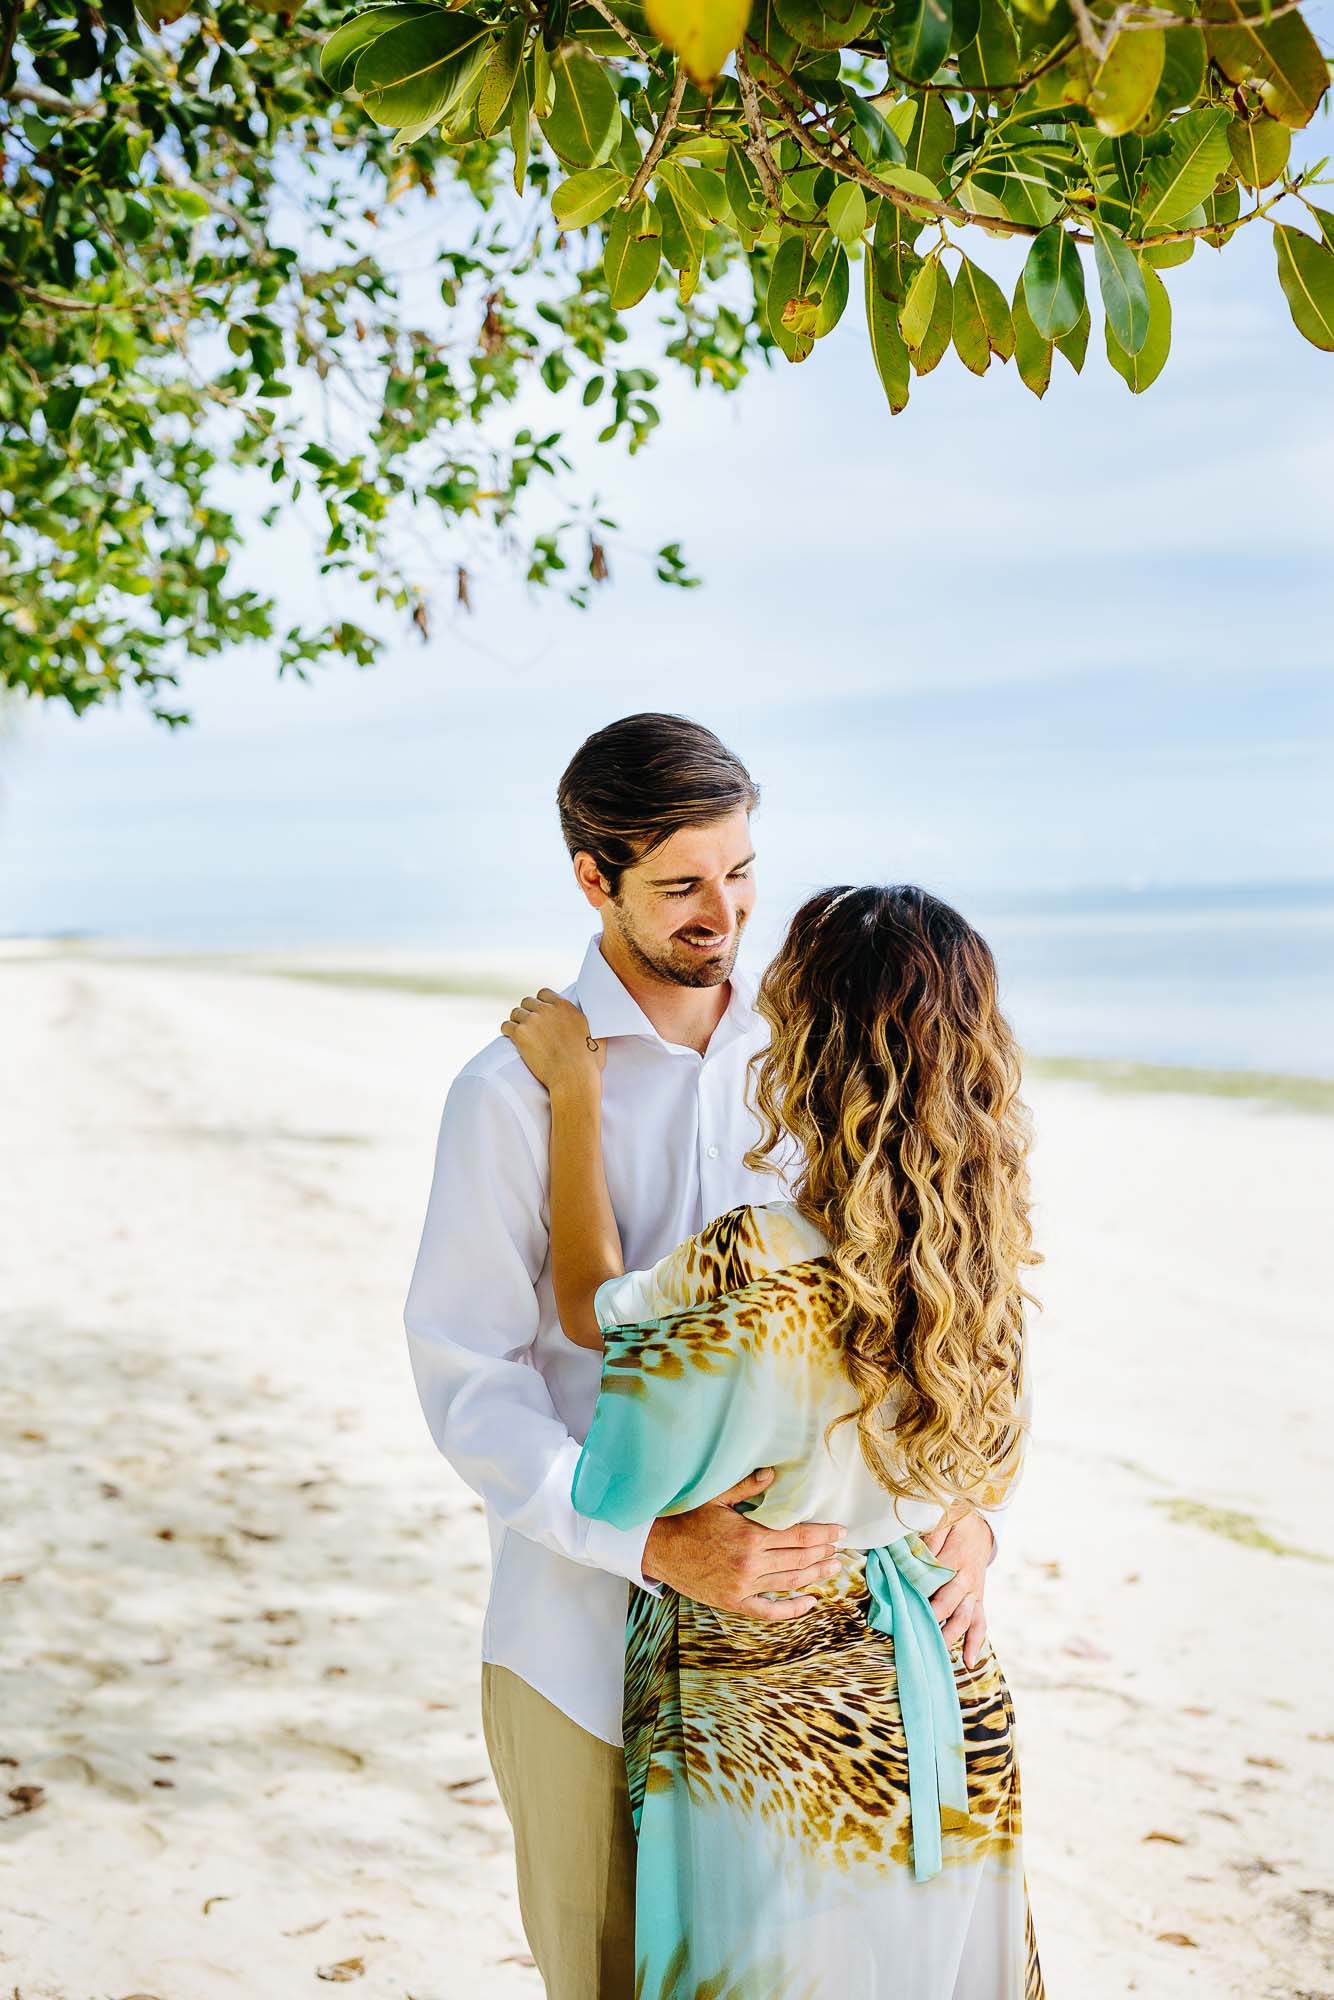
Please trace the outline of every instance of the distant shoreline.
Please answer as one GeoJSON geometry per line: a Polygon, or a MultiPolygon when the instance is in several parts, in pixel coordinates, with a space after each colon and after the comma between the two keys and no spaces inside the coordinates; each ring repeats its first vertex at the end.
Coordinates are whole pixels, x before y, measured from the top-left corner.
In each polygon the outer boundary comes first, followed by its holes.
{"type": "MultiPolygon", "coordinates": [[[[420,997],[507,998],[533,973],[526,955],[515,954],[509,967],[483,961],[446,968],[397,964],[363,965],[304,963],[258,951],[234,952],[121,950],[93,938],[0,939],[0,963],[71,956],[123,964],[217,971],[282,978],[335,987],[403,993],[420,997]]],[[[1180,1094],[1233,1100],[1319,1115],[1334,1115],[1334,1078],[1245,1068],[1224,1068],[1094,1056],[1050,1055],[1025,1050],[1024,1071],[1035,1078],[1086,1083],[1113,1094],[1180,1094]]]]}

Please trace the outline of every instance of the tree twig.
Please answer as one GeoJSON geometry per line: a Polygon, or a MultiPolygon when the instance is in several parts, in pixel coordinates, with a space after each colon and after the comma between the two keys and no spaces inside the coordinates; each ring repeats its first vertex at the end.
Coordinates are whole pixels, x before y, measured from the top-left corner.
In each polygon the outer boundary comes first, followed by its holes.
{"type": "MultiPolygon", "coordinates": [[[[981,217],[952,202],[911,193],[871,173],[841,139],[834,141],[842,149],[836,153],[813,137],[797,115],[771,85],[766,83],[763,87],[777,119],[813,159],[889,200],[894,206],[968,224],[981,222],[1000,233],[1031,237],[1039,234],[1039,226],[991,216],[981,217]]],[[[780,68],[770,57],[765,57],[777,72],[780,68]]],[[[738,73],[742,60],[738,56],[738,73]]]]}
{"type": "Polygon", "coordinates": [[[1074,16],[1080,44],[1099,66],[1106,60],[1107,46],[1099,34],[1085,0],[1070,0],[1071,11],[1074,16]]]}
{"type": "Polygon", "coordinates": [[[750,137],[744,149],[755,167],[768,205],[773,213],[781,218],[783,213],[782,182],[770,148],[756,82],[739,47],[735,56],[735,66],[743,107],[750,137]]]}
{"type": "Polygon", "coordinates": [[[678,67],[667,104],[642,161],[620,206],[629,208],[639,197],[657,165],[678,116],[688,80],[687,74],[683,66],[678,67]]]}
{"type": "MultiPolygon", "coordinates": [[[[962,224],[980,226],[995,233],[1034,238],[1044,225],[1017,222],[1005,217],[976,214],[952,202],[910,193],[872,174],[838,137],[838,153],[816,140],[789,105],[767,82],[763,88],[778,120],[813,159],[891,201],[897,207],[926,213],[962,224]]],[[[1217,234],[1221,227],[1229,236],[1245,224],[1265,215],[1286,190],[1230,223],[1197,225],[1124,240],[1131,249],[1151,248],[1217,234]]],[[[1089,246],[1094,240],[1091,234],[1075,228],[1068,232],[1075,241],[1089,246]]],[[[1074,220],[1080,211],[1068,209],[1053,220],[1074,220]]],[[[767,58],[777,73],[782,74],[781,67],[767,58]]],[[[738,55],[738,72],[743,64],[738,55]]]]}
{"type": "Polygon", "coordinates": [[[39,110],[61,117],[70,118],[94,117],[102,115],[106,107],[102,98],[84,100],[72,99],[38,84],[16,81],[0,95],[6,101],[28,104],[39,110]]]}
{"type": "Polygon", "coordinates": [[[178,172],[173,162],[155,146],[151,146],[148,150],[160,169],[166,182],[175,188],[192,193],[202,199],[210,210],[232,222],[257,257],[267,256],[267,245],[262,234],[251,220],[229,203],[189,177],[178,172]]]}
{"type": "Polygon", "coordinates": [[[659,75],[667,74],[662,67],[644,49],[630,30],[603,0],[589,0],[592,6],[622,39],[636,57],[659,75]]]}
{"type": "Polygon", "coordinates": [[[83,301],[46,293],[11,277],[8,281],[14,291],[36,303],[54,310],[74,313],[91,312],[95,313],[119,309],[110,301],[83,301]]]}

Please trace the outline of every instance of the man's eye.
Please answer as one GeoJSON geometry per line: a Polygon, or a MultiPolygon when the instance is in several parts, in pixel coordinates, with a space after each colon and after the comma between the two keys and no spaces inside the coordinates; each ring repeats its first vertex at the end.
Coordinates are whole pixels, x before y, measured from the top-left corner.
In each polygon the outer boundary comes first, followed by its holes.
{"type": "MultiPolygon", "coordinates": [[[[685,897],[692,893],[692,886],[679,890],[669,890],[663,892],[665,897],[673,899],[685,897]]],[[[734,881],[743,881],[749,879],[751,869],[747,867],[739,871],[734,872],[730,879],[734,881]]]]}

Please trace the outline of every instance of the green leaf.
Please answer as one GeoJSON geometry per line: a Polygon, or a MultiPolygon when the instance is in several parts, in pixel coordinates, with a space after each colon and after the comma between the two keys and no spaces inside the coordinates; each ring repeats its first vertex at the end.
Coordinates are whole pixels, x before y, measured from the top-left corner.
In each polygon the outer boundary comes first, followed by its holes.
{"type": "Polygon", "coordinates": [[[890,54],[894,68],[901,75],[915,81],[929,81],[936,73],[949,49],[952,29],[952,0],[896,0],[890,22],[890,54]]]}
{"type": "Polygon", "coordinates": [[[946,105],[938,93],[913,94],[909,101],[916,107],[916,116],[909,133],[902,137],[906,167],[938,189],[945,170],[946,159],[955,151],[958,142],[954,122],[946,105]]]}
{"type": "Polygon", "coordinates": [[[740,146],[731,146],[728,151],[724,174],[724,185],[729,206],[740,228],[753,231],[763,227],[766,215],[765,201],[757,170],[740,146]]]}
{"type": "Polygon", "coordinates": [[[835,50],[860,35],[869,23],[875,10],[868,0],[776,0],[776,12],[785,29],[798,42],[809,48],[835,50]]]}
{"type": "Polygon", "coordinates": [[[367,46],[403,22],[433,17],[440,12],[435,0],[401,0],[401,4],[369,7],[342,24],[325,40],[320,57],[321,78],[334,90],[343,91],[350,87],[355,60],[367,46]]]}
{"type": "Polygon", "coordinates": [[[905,147],[918,124],[919,103],[925,101],[923,95],[910,95],[895,100],[884,111],[884,120],[901,146],[905,147]]]}
{"type": "Polygon", "coordinates": [[[1227,226],[1235,223],[1240,213],[1240,190],[1235,180],[1227,180],[1211,195],[1206,197],[1202,205],[1206,222],[1215,225],[1202,240],[1220,251],[1233,233],[1227,226]]]}
{"type": "Polygon", "coordinates": [[[1049,387],[1054,347],[1053,340],[1046,338],[1037,330],[1027,304],[1026,283],[1023,276],[1016,286],[1012,307],[1016,363],[1019,375],[1031,392],[1040,399],[1049,387]]]}
{"type": "Polygon", "coordinates": [[[490,53],[491,39],[486,25],[465,15],[436,9],[430,16],[409,20],[379,36],[356,57],[352,85],[370,116],[381,126],[425,130],[442,118],[464,92],[490,53]]]}
{"type": "Polygon", "coordinates": [[[1005,362],[1014,354],[1014,334],[1008,302],[999,286],[988,273],[965,256],[955,280],[956,315],[960,289],[970,292],[983,327],[989,348],[1005,362]]]}
{"type": "Polygon", "coordinates": [[[661,224],[662,253],[667,262],[679,275],[678,293],[682,303],[687,303],[697,287],[702,267],[704,229],[695,216],[684,208],[669,185],[660,181],[653,202],[661,224]]]}
{"type": "Polygon", "coordinates": [[[1117,33],[1106,56],[1094,73],[1086,105],[1100,131],[1110,134],[1124,133],[1140,123],[1150,108],[1162,77],[1165,58],[1164,29],[1134,27],[1117,33]]]}
{"type": "Polygon", "coordinates": [[[1297,330],[1316,347],[1334,352],[1334,252],[1326,241],[1317,240],[1289,225],[1275,224],[1274,237],[1280,282],[1297,330]]]}
{"type": "Polygon", "coordinates": [[[1069,334],[1057,337],[1054,344],[1077,374],[1081,374],[1091,330],[1091,316],[1086,302],[1079,321],[1069,334]]]}
{"type": "Polygon", "coordinates": [[[483,135],[490,135],[502,121],[509,106],[521,65],[526,31],[522,19],[511,23],[497,40],[487,62],[478,98],[478,125],[483,135]]]}
{"type": "Polygon", "coordinates": [[[1128,355],[1137,355],[1144,344],[1149,330],[1149,310],[1145,276],[1134,253],[1119,234],[1095,214],[1091,219],[1100,289],[1107,318],[1118,342],[1128,355]]]}
{"type": "Polygon", "coordinates": [[[911,353],[920,348],[930,325],[934,309],[939,267],[938,257],[933,256],[924,262],[911,281],[904,304],[899,316],[900,331],[911,353]]]}
{"type": "MultiPolygon", "coordinates": [[[[1194,253],[1196,238],[1188,238],[1177,242],[1152,243],[1141,247],[1138,252],[1142,264],[1160,270],[1174,267],[1188,261],[1194,253]]],[[[1180,228],[1204,228],[1207,222],[1205,209],[1202,203],[1181,220],[1180,228]]]]}
{"type": "Polygon", "coordinates": [[[843,180],[829,197],[826,209],[829,226],[842,243],[850,245],[859,241],[867,226],[867,205],[864,191],[857,182],[843,180]]]}
{"type": "Polygon", "coordinates": [[[819,299],[814,330],[817,337],[824,337],[837,323],[846,307],[849,291],[849,264],[846,250],[836,240],[821,262],[814,279],[814,287],[819,299]]]}
{"type": "MultiPolygon", "coordinates": [[[[963,208],[979,218],[980,227],[987,230],[986,218],[1007,219],[1007,209],[1000,196],[989,187],[981,184],[970,177],[964,177],[954,190],[954,200],[963,208]]],[[[1005,238],[1009,238],[1010,231],[1003,229],[986,232],[1005,238]]]]}
{"type": "Polygon", "coordinates": [[[953,299],[951,282],[943,264],[937,263],[937,273],[931,318],[921,343],[911,354],[913,368],[919,376],[929,373],[937,366],[951,344],[953,320],[953,299]]]}
{"type": "Polygon", "coordinates": [[[564,228],[579,228],[599,218],[627,193],[630,182],[614,165],[585,169],[556,186],[551,195],[551,208],[554,219],[564,228]]]}
{"type": "Polygon", "coordinates": [[[607,227],[603,263],[610,302],[617,310],[626,309],[641,300],[652,287],[659,270],[661,253],[659,217],[642,195],[630,211],[615,210],[607,227]]]}
{"type": "Polygon", "coordinates": [[[730,216],[730,208],[723,178],[707,168],[688,169],[674,159],[660,164],[657,175],[658,180],[670,185],[682,208],[694,216],[705,231],[713,223],[730,216]]]}
{"type": "Polygon", "coordinates": [[[513,183],[516,194],[523,195],[529,155],[531,131],[531,113],[526,72],[522,67],[517,77],[510,104],[509,133],[513,162],[513,183]]]}
{"type": "Polygon", "coordinates": [[[865,276],[865,304],[871,350],[892,414],[900,413],[908,403],[911,371],[909,353],[898,323],[899,300],[893,294],[897,284],[896,265],[883,252],[878,229],[872,251],[864,260],[865,276]]]}
{"type": "Polygon", "coordinates": [[[49,391],[42,406],[48,429],[59,434],[68,434],[84,392],[79,385],[71,384],[49,391]]]}
{"type": "Polygon", "coordinates": [[[164,183],[156,183],[152,189],[153,196],[160,206],[176,211],[191,220],[202,220],[209,215],[209,205],[202,195],[195,190],[164,183]]]}
{"type": "Polygon", "coordinates": [[[540,35],[532,44],[532,72],[531,105],[539,123],[549,115],[554,99],[554,85],[551,66],[551,58],[544,39],[540,35]]]}
{"type": "Polygon", "coordinates": [[[645,13],[650,31],[680,58],[683,68],[697,85],[708,86],[718,77],[726,61],[743,37],[751,9],[751,0],[646,0],[645,13]]]}
{"type": "MultiPolygon", "coordinates": [[[[926,197],[928,201],[938,203],[943,199],[937,186],[925,176],[908,167],[885,162],[876,170],[878,179],[908,194],[914,194],[926,197]]],[[[921,219],[929,219],[934,211],[927,209],[918,209],[907,203],[907,212],[921,219]]]]}
{"type": "Polygon", "coordinates": [[[814,284],[817,265],[810,241],[805,232],[794,232],[784,236],[774,254],[770,269],[766,298],[766,314],[771,335],[790,362],[800,362],[809,355],[815,339],[818,307],[814,284]]]}
{"type": "Polygon", "coordinates": [[[853,147],[864,163],[874,167],[882,158],[901,162],[904,156],[904,135],[897,130],[892,114],[884,115],[878,105],[860,96],[854,91],[849,91],[845,99],[854,121],[853,147]]]}
{"type": "Polygon", "coordinates": [[[1146,292],[1147,320],[1145,336],[1137,352],[1129,354],[1116,337],[1110,316],[1104,325],[1108,360],[1134,393],[1140,393],[1156,380],[1167,358],[1171,335],[1171,309],[1167,291],[1155,270],[1147,269],[1142,274],[1146,292]]]}
{"type": "Polygon", "coordinates": [[[550,113],[540,121],[546,138],[562,162],[579,168],[600,164],[609,156],[619,136],[621,119],[617,94],[608,71],[599,63],[575,50],[563,51],[552,62],[553,98],[550,113]]]}
{"type": "Polygon", "coordinates": [[[1018,51],[1014,30],[1000,0],[980,0],[979,23],[975,38],[958,52],[958,73],[960,81],[969,88],[984,93],[991,87],[1013,83],[1019,75],[1018,51]]]}
{"type": "Polygon", "coordinates": [[[126,197],[125,212],[120,226],[123,234],[134,242],[144,242],[152,233],[155,225],[153,216],[147,204],[133,197],[126,197]]]}
{"type": "Polygon", "coordinates": [[[1232,115],[1224,107],[1201,107],[1183,116],[1173,128],[1169,151],[1149,161],[1140,208],[1145,230],[1173,226],[1182,216],[1212,193],[1221,173],[1229,166],[1230,156],[1227,133],[1232,115]]]}
{"type": "Polygon", "coordinates": [[[1255,79],[1266,110],[1281,123],[1295,128],[1307,125],[1329,86],[1329,69],[1320,47],[1300,10],[1278,14],[1266,24],[1254,25],[1255,0],[1204,0],[1205,32],[1210,54],[1228,79],[1237,84],[1255,79]]]}
{"type": "Polygon", "coordinates": [[[1320,230],[1324,242],[1334,250],[1334,213],[1308,203],[1308,209],[1320,230]]]}
{"type": "Polygon", "coordinates": [[[1264,114],[1250,120],[1234,118],[1228,129],[1230,151],[1240,182],[1257,192],[1278,179],[1287,165],[1291,147],[1291,129],[1264,114]]]}
{"type": "Polygon", "coordinates": [[[969,260],[964,257],[953,287],[952,334],[954,347],[961,361],[972,373],[983,375],[989,366],[992,349],[975,284],[968,282],[970,267],[969,260]]]}
{"type": "Polygon", "coordinates": [[[1155,98],[1154,113],[1155,121],[1175,109],[1188,107],[1195,103],[1204,85],[1207,57],[1204,33],[1197,25],[1183,21],[1166,33],[1163,71],[1155,98]]]}
{"type": "Polygon", "coordinates": [[[1038,334],[1050,342],[1074,329],[1085,307],[1084,275],[1078,248],[1072,236],[1058,223],[1052,223],[1034,238],[1024,266],[1021,282],[1029,315],[1038,334]]]}

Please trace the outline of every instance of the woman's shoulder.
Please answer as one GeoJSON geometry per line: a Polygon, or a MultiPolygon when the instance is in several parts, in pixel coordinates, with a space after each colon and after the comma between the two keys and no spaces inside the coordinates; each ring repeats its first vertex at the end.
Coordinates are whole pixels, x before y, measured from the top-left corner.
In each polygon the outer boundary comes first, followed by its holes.
{"type": "Polygon", "coordinates": [[[831,1246],[825,1234],[788,1199],[744,1204],[726,1212],[693,1239],[700,1265],[698,1277],[716,1280],[715,1289],[721,1293],[736,1290],[758,1278],[828,1255],[831,1246]]]}
{"type": "Polygon", "coordinates": [[[744,1290],[758,1280],[772,1278],[827,1254],[829,1245],[823,1235],[788,1202],[744,1204],[722,1214],[646,1270],[629,1272],[605,1281],[595,1296],[595,1312],[604,1334],[610,1327],[638,1323],[703,1307],[744,1290]]]}

